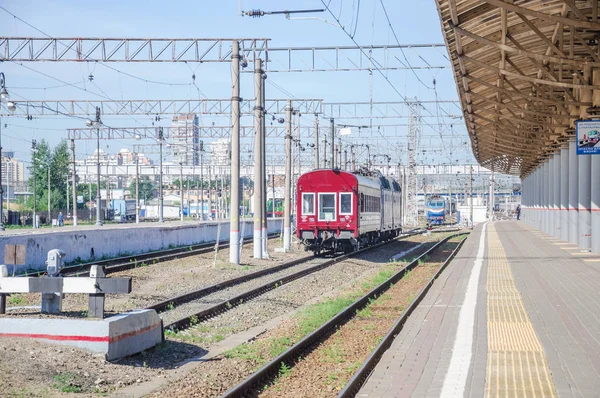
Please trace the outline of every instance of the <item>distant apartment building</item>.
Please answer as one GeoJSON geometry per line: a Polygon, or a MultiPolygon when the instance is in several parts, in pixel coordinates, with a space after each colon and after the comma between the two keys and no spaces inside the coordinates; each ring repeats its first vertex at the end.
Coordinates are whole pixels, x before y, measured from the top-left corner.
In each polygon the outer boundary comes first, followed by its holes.
{"type": "Polygon", "coordinates": [[[197,114],[187,113],[173,116],[171,132],[171,139],[173,158],[173,163],[187,165],[199,165],[199,122],[197,114]]]}
{"type": "Polygon", "coordinates": [[[231,141],[227,139],[220,139],[212,143],[211,163],[214,165],[224,166],[229,165],[231,158],[231,141]]]}
{"type": "Polygon", "coordinates": [[[5,198],[8,194],[12,198],[15,192],[26,190],[26,182],[24,174],[25,168],[24,163],[15,158],[13,152],[6,152],[2,154],[1,163],[2,161],[2,184],[5,198]]]}

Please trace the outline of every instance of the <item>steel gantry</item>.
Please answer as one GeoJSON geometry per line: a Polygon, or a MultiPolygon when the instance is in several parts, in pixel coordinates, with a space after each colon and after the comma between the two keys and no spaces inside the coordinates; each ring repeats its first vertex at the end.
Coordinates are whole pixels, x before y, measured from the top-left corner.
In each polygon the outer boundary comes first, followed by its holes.
{"type": "MultiPolygon", "coordinates": [[[[103,116],[162,115],[174,115],[190,113],[202,115],[210,115],[231,116],[231,99],[208,99],[158,100],[41,100],[37,101],[27,100],[19,100],[13,101],[17,107],[16,111],[10,114],[16,116],[51,116],[55,115],[86,116],[95,114],[95,109],[99,107],[103,116]]],[[[298,109],[302,112],[308,114],[321,113],[321,99],[298,99],[298,109]]],[[[265,106],[266,114],[281,115],[285,114],[285,99],[267,99],[265,106]]],[[[240,115],[254,115],[254,100],[240,99],[240,115]]]]}
{"type": "Polygon", "coordinates": [[[425,69],[430,70],[448,68],[444,53],[444,44],[369,45],[361,46],[334,46],[286,47],[268,48],[269,39],[230,38],[92,38],[46,38],[24,37],[0,37],[0,59],[7,61],[54,61],[121,62],[228,62],[232,54],[231,42],[239,42],[241,58],[252,61],[259,57],[263,58],[266,62],[265,70],[272,72],[315,72],[338,71],[370,71],[374,69],[385,70],[425,69]],[[430,55],[424,53],[428,52],[439,58],[440,64],[434,65],[424,59],[430,55]],[[416,55],[409,61],[405,56],[404,50],[410,51],[416,55]]]}

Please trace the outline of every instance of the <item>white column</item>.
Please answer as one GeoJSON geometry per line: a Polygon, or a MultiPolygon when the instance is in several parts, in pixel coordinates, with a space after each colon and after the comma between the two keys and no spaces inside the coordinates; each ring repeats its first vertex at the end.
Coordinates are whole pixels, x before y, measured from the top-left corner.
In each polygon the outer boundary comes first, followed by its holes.
{"type": "Polygon", "coordinates": [[[548,183],[547,187],[548,191],[548,214],[547,234],[552,235],[554,234],[554,172],[554,163],[555,163],[553,155],[549,155],[548,160],[548,168],[547,172],[548,176],[548,183]]]}
{"type": "Polygon", "coordinates": [[[560,149],[561,153],[560,162],[561,162],[560,177],[560,226],[560,239],[564,241],[569,241],[568,205],[569,201],[569,156],[568,143],[564,143],[560,149]]]}
{"type": "Polygon", "coordinates": [[[579,178],[578,195],[579,235],[578,237],[580,249],[591,249],[591,155],[578,155],[578,164],[579,168],[578,173],[579,178]]]}
{"type": "Polygon", "coordinates": [[[578,226],[579,222],[578,213],[578,201],[579,189],[578,191],[579,179],[578,173],[579,167],[578,158],[576,152],[576,140],[574,136],[569,137],[569,194],[568,215],[569,225],[569,242],[578,244],[579,229],[578,226]]]}
{"type": "Polygon", "coordinates": [[[600,169],[600,155],[591,155],[591,170],[593,176],[593,171],[597,171],[595,178],[591,178],[591,250],[595,253],[600,253],[600,178],[597,174],[600,169]]]}
{"type": "Polygon", "coordinates": [[[541,226],[541,231],[547,233],[549,224],[548,219],[548,184],[548,162],[549,161],[545,160],[541,170],[542,174],[542,178],[540,188],[542,192],[541,211],[542,215],[541,226]]]}
{"type": "Polygon", "coordinates": [[[554,228],[553,235],[557,238],[561,238],[561,229],[560,218],[561,214],[560,207],[561,198],[560,194],[561,182],[561,153],[559,149],[553,156],[554,167],[553,172],[553,211],[552,211],[554,219],[554,228]]]}

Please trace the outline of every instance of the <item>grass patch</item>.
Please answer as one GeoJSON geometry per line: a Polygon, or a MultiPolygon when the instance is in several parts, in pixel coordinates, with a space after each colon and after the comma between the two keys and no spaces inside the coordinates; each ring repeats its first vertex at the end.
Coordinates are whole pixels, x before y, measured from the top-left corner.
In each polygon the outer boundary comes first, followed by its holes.
{"type": "Polygon", "coordinates": [[[22,305],[26,303],[27,302],[27,298],[24,295],[20,294],[14,294],[10,296],[9,303],[13,305],[22,305]]]}
{"type": "Polygon", "coordinates": [[[67,393],[78,393],[82,392],[81,384],[77,383],[75,374],[69,373],[65,373],[63,374],[58,374],[53,377],[54,380],[53,387],[62,392],[67,393]]]}
{"type": "Polygon", "coordinates": [[[343,363],[345,360],[345,353],[342,346],[336,342],[325,349],[324,352],[326,357],[325,361],[333,363],[343,363]]]}

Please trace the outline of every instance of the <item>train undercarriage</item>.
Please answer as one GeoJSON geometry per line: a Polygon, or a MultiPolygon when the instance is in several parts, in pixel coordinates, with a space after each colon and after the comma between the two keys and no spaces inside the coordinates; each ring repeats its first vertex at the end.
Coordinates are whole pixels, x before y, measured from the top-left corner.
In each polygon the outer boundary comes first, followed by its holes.
{"type": "Polygon", "coordinates": [[[302,242],[306,251],[312,251],[315,256],[345,254],[350,253],[377,243],[392,239],[400,235],[402,231],[400,228],[396,230],[382,231],[375,231],[364,234],[354,238],[352,231],[341,231],[337,234],[333,231],[317,231],[317,233],[310,231],[302,231],[302,242]]]}

